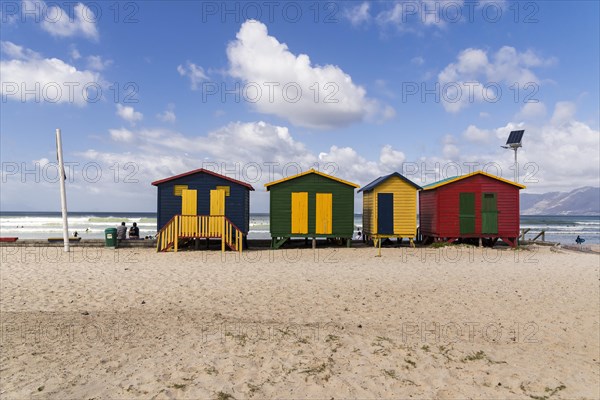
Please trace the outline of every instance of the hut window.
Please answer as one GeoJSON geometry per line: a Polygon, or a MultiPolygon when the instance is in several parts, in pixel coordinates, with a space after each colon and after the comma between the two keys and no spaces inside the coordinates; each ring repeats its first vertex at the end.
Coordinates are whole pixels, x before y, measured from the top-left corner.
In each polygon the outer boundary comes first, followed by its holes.
{"type": "Polygon", "coordinates": [[[218,186],[217,185],[216,190],[221,190],[225,191],[225,196],[228,197],[230,196],[230,186],[218,186]]]}
{"type": "Polygon", "coordinates": [[[188,189],[188,185],[174,185],[174,187],[173,192],[174,196],[182,196],[182,191],[188,189]]]}

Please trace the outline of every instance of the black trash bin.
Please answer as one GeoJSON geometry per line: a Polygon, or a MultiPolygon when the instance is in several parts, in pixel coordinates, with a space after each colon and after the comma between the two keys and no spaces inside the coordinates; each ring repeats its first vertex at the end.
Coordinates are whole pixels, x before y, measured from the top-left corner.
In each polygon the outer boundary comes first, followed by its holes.
{"type": "Polygon", "coordinates": [[[105,230],[105,247],[113,248],[117,248],[118,247],[117,234],[117,229],[115,228],[108,228],[106,229],[105,230]]]}

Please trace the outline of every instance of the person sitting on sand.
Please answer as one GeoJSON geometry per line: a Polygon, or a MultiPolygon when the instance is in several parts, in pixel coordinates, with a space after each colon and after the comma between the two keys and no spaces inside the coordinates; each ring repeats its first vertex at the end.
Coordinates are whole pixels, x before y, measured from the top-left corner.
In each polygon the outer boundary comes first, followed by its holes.
{"type": "Polygon", "coordinates": [[[133,226],[130,228],[129,233],[129,238],[132,239],[139,239],[139,229],[136,222],[133,222],[133,226]]]}
{"type": "Polygon", "coordinates": [[[117,239],[122,240],[122,239],[126,239],[126,236],[127,230],[125,222],[122,222],[120,226],[117,227],[117,239]]]}

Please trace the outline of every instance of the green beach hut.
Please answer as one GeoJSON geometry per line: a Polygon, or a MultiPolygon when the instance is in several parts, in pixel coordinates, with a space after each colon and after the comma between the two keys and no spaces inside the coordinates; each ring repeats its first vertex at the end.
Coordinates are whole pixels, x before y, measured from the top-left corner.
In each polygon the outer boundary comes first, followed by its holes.
{"type": "Polygon", "coordinates": [[[354,190],[358,185],[312,169],[302,173],[265,184],[266,189],[270,192],[270,230],[273,248],[278,248],[291,237],[318,238],[337,238],[345,240],[349,247],[354,231],[354,190]]]}

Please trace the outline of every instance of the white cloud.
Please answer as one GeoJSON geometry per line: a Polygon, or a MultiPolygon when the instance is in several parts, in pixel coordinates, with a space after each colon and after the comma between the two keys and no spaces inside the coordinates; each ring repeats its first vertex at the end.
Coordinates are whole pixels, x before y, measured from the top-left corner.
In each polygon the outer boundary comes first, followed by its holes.
{"type": "Polygon", "coordinates": [[[56,5],[52,5],[48,6],[43,0],[22,0],[22,12],[32,12],[37,13],[36,20],[40,20],[42,29],[54,36],[65,37],[81,36],[96,40],[100,37],[96,24],[100,18],[90,8],[82,3],[78,3],[73,6],[64,9],[56,5]]]}
{"type": "Polygon", "coordinates": [[[508,4],[507,0],[480,0],[476,2],[466,2],[462,0],[427,0],[409,1],[398,0],[391,2],[383,2],[384,6],[391,3],[392,6],[377,13],[375,19],[381,28],[392,27],[401,32],[409,32],[421,34],[424,29],[435,28],[442,30],[453,24],[459,24],[467,22],[472,23],[476,17],[490,23],[496,18],[509,13],[507,9],[508,4]]]}
{"type": "MultiPolygon", "coordinates": [[[[442,89],[442,103],[447,112],[457,112],[466,107],[471,103],[484,101],[491,102],[497,102],[501,97],[496,91],[499,86],[502,91],[502,85],[509,86],[516,84],[521,91],[534,89],[539,86],[540,80],[530,68],[551,65],[556,61],[552,58],[544,59],[536,55],[530,50],[520,53],[515,48],[505,45],[489,58],[487,51],[471,48],[461,51],[457,57],[457,61],[446,66],[437,76],[442,89]]],[[[510,90],[505,87],[506,91],[510,90]]]]}
{"type": "Polygon", "coordinates": [[[173,105],[175,104],[170,103],[165,111],[156,115],[158,119],[164,122],[168,122],[172,123],[176,122],[176,115],[174,111],[175,106],[173,105]]]}
{"type": "Polygon", "coordinates": [[[471,142],[487,142],[492,137],[492,133],[488,130],[478,128],[473,125],[469,125],[465,131],[464,131],[462,136],[467,140],[471,142]]]}
{"type": "Polygon", "coordinates": [[[15,59],[21,60],[38,59],[42,58],[40,54],[30,49],[25,48],[8,41],[0,41],[0,47],[1,51],[9,57],[15,59]]]}
{"type": "Polygon", "coordinates": [[[370,11],[369,13],[370,8],[370,4],[366,1],[358,5],[348,9],[342,15],[354,26],[358,26],[365,23],[369,22],[371,18],[370,11]]]}
{"type": "Polygon", "coordinates": [[[34,164],[38,164],[42,167],[48,165],[50,162],[51,161],[47,158],[44,157],[33,161],[34,164]]]}
{"type": "Polygon", "coordinates": [[[101,56],[97,55],[92,55],[87,57],[87,64],[88,68],[92,70],[101,71],[109,66],[114,62],[111,60],[103,60],[101,56]]]}
{"type": "Polygon", "coordinates": [[[532,120],[545,117],[547,113],[544,103],[540,102],[531,102],[529,103],[525,103],[518,113],[516,114],[515,118],[523,120],[532,120]]]}
{"type": "Polygon", "coordinates": [[[122,142],[129,143],[133,142],[134,138],[134,136],[133,132],[123,128],[124,129],[109,129],[109,132],[111,139],[117,142],[122,142]]]}
{"type": "Polygon", "coordinates": [[[438,170],[438,175],[435,180],[430,176],[423,184],[455,174],[441,173],[444,168],[448,171],[454,172],[452,165],[459,165],[459,173],[471,172],[468,169],[486,169],[491,173],[501,175],[510,180],[514,179],[514,152],[500,148],[505,142],[511,130],[524,129],[523,146],[518,153],[520,182],[526,185],[528,191],[541,193],[556,190],[569,190],[584,186],[598,186],[599,181],[598,166],[600,162],[600,131],[574,118],[574,114],[576,110],[574,104],[569,102],[560,102],[556,104],[554,114],[550,120],[536,124],[532,123],[524,124],[512,122],[494,129],[486,129],[471,125],[461,134],[465,138],[469,137],[473,140],[459,141],[455,135],[447,135],[443,141],[441,155],[424,158],[427,167],[420,167],[429,170],[438,170]],[[492,139],[496,139],[498,146],[491,144],[492,139]],[[477,163],[470,168],[467,163],[477,163]]]}
{"type": "Polygon", "coordinates": [[[117,109],[116,114],[123,119],[131,124],[132,126],[143,119],[143,113],[136,111],[133,107],[129,106],[124,106],[118,103],[116,106],[117,109]]]}
{"type": "Polygon", "coordinates": [[[574,118],[575,106],[571,103],[562,102],[556,104],[554,115],[549,123],[527,127],[523,141],[524,149],[519,151],[519,163],[523,166],[530,161],[538,170],[531,178],[530,187],[533,191],[574,188],[582,186],[598,186],[599,180],[598,165],[600,165],[600,131],[582,122],[578,121],[574,118]]]}
{"type": "Polygon", "coordinates": [[[323,152],[319,154],[319,162],[325,165],[333,165],[332,170],[333,174],[342,177],[346,180],[359,184],[365,184],[376,178],[382,174],[378,163],[374,161],[369,161],[362,156],[354,149],[350,147],[339,147],[334,145],[330,147],[329,152],[323,152]]]}
{"type": "Polygon", "coordinates": [[[453,160],[459,157],[460,153],[459,147],[457,146],[455,138],[451,135],[446,135],[443,140],[443,144],[442,153],[444,157],[448,159],[453,160]]]}
{"type": "MultiPolygon", "coordinates": [[[[124,152],[107,152],[91,149],[75,154],[85,160],[97,162],[107,169],[119,162],[120,166],[133,161],[136,167],[135,177],[141,184],[129,187],[140,195],[152,199],[155,195],[153,188],[149,187],[148,182],[201,167],[205,167],[250,183],[258,190],[252,194],[252,210],[268,211],[268,193],[261,187],[264,183],[303,171],[313,167],[355,183],[363,185],[382,175],[395,171],[401,172],[401,164],[405,157],[403,153],[388,145],[382,147],[379,160],[368,160],[353,148],[346,146],[332,146],[320,153],[313,152],[291,134],[288,128],[259,122],[233,122],[207,133],[199,135],[189,135],[166,129],[110,129],[109,133],[114,145],[124,148],[124,152]]],[[[120,192],[121,187],[108,180],[97,184],[103,192],[118,200],[125,209],[139,200],[129,199],[120,192]]],[[[361,206],[357,196],[357,209],[361,206]]]]}
{"type": "Polygon", "coordinates": [[[175,111],[168,110],[166,110],[162,113],[157,114],[157,116],[161,121],[166,122],[175,122],[176,120],[176,116],[174,112],[175,111]]]}
{"type": "Polygon", "coordinates": [[[385,145],[381,150],[379,160],[382,166],[390,169],[390,172],[398,171],[401,169],[402,165],[406,158],[404,153],[400,151],[396,150],[395,151],[391,145],[385,145]]]}
{"type": "Polygon", "coordinates": [[[417,32],[419,26],[444,28],[448,22],[455,23],[464,18],[462,14],[467,11],[462,8],[464,0],[421,0],[419,1],[395,1],[392,8],[379,12],[376,17],[377,22],[381,27],[392,26],[403,32],[417,32]]]}
{"type": "Polygon", "coordinates": [[[190,80],[192,90],[197,90],[200,83],[204,81],[208,80],[208,77],[205,73],[203,68],[195,64],[188,61],[186,64],[186,66],[180,65],[177,68],[178,73],[182,76],[187,76],[190,80]]]}
{"type": "Polygon", "coordinates": [[[71,57],[73,60],[77,60],[81,58],[81,54],[80,53],[76,48],[72,48],[70,53],[71,57]]]}
{"type": "Polygon", "coordinates": [[[576,107],[574,103],[570,102],[562,101],[564,102],[556,102],[555,109],[552,116],[551,122],[555,125],[560,125],[564,123],[568,122],[573,119],[574,115],[575,115],[576,107]]]}
{"type": "Polygon", "coordinates": [[[284,164],[294,161],[306,166],[317,160],[307,149],[304,144],[294,140],[286,127],[276,126],[263,122],[233,122],[202,136],[189,136],[166,129],[141,129],[134,132],[126,129],[111,130],[111,138],[116,141],[135,142],[138,147],[142,147],[145,153],[157,155],[188,153],[191,158],[202,160],[205,156],[217,161],[238,162],[276,162],[280,164],[284,164]]]}
{"type": "Polygon", "coordinates": [[[261,121],[252,123],[231,123],[219,129],[208,134],[201,147],[214,157],[223,160],[236,160],[253,161],[261,163],[266,162],[276,162],[282,164],[293,162],[306,166],[314,162],[315,158],[306,148],[304,144],[293,138],[287,127],[275,126],[261,121]]]}
{"type": "MultiPolygon", "coordinates": [[[[91,149],[70,155],[81,160],[98,162],[103,169],[111,172],[94,186],[98,191],[115,200],[115,208],[125,211],[135,207],[150,211],[154,210],[156,192],[149,182],[201,167],[217,167],[216,171],[250,183],[258,190],[252,194],[251,206],[254,211],[268,211],[268,193],[261,187],[266,182],[316,166],[343,179],[363,185],[382,175],[395,171],[402,173],[402,162],[406,162],[404,153],[387,144],[381,148],[378,159],[369,159],[351,146],[333,146],[315,153],[294,137],[288,128],[261,122],[232,122],[208,133],[186,134],[166,129],[112,129],[108,132],[114,146],[121,147],[124,151],[102,151],[91,149]],[[113,170],[115,163],[122,166],[129,162],[134,163],[136,184],[130,183],[124,192],[123,185],[115,184],[113,170]]],[[[458,135],[447,135],[443,139],[438,153],[413,161],[420,161],[418,174],[405,175],[419,185],[459,173],[469,172],[468,168],[479,169],[485,166],[488,172],[512,179],[513,152],[499,148],[512,129],[526,129],[523,148],[519,150],[521,179],[528,187],[527,192],[543,192],[551,190],[567,190],[586,185],[597,186],[600,157],[600,131],[574,119],[575,108],[573,104],[564,102],[556,105],[554,113],[558,118],[540,124],[524,126],[513,122],[497,128],[470,126],[458,135]],[[485,138],[488,142],[458,140],[461,135],[485,138]],[[489,143],[494,137],[499,141],[497,146],[489,143]],[[436,176],[422,172],[436,170],[436,176]],[[466,163],[478,163],[468,167],[466,163]]],[[[89,184],[83,184],[80,176],[70,187],[70,203],[76,209],[104,209],[105,204],[90,202],[89,184]]],[[[24,193],[11,183],[1,194],[4,204],[11,204],[24,193]]],[[[24,196],[27,200],[39,196],[46,188],[42,185],[34,185],[36,196],[24,196]]],[[[27,203],[28,208],[41,209],[43,204],[27,203]]],[[[356,196],[356,209],[360,210],[360,196],[356,196]]]]}
{"type": "MultiPolygon", "coordinates": [[[[385,80],[381,79],[376,79],[374,83],[375,83],[375,88],[378,93],[387,97],[393,99],[397,97],[397,93],[391,88],[389,82],[385,80]]],[[[394,109],[394,113],[395,115],[395,111],[394,109]]]]}
{"type": "Polygon", "coordinates": [[[411,63],[415,65],[419,66],[423,65],[425,61],[423,57],[417,56],[418,57],[414,57],[411,59],[411,63]]]}
{"type": "Polygon", "coordinates": [[[269,36],[265,25],[256,21],[246,21],[242,25],[233,42],[229,43],[227,53],[230,65],[229,74],[244,81],[246,90],[245,98],[258,112],[279,116],[299,126],[325,129],[345,126],[362,120],[366,117],[377,120],[388,118],[392,113],[389,106],[380,106],[377,101],[367,98],[365,89],[353,83],[352,78],[337,66],[331,65],[320,66],[312,64],[308,55],[302,54],[296,55],[290,52],[286,44],[279,42],[274,36],[269,36]]]}
{"type": "MultiPolygon", "coordinates": [[[[1,79],[2,83],[1,90],[4,99],[11,99],[17,101],[28,101],[52,103],[72,103],[80,106],[85,105],[88,100],[88,93],[83,89],[88,86],[92,91],[100,86],[100,75],[96,72],[85,70],[81,71],[57,58],[44,58],[39,53],[10,42],[1,42],[1,50],[13,59],[0,60],[1,79]]],[[[89,99],[94,98],[98,94],[94,92],[89,99]]]]}

